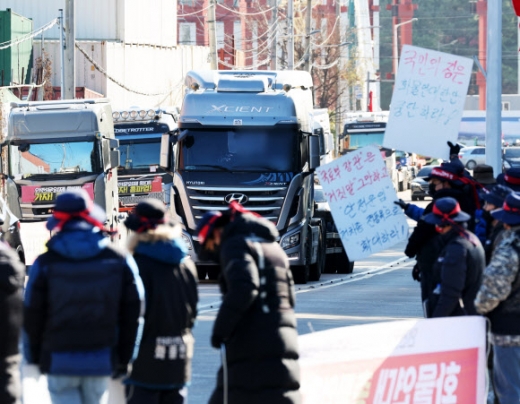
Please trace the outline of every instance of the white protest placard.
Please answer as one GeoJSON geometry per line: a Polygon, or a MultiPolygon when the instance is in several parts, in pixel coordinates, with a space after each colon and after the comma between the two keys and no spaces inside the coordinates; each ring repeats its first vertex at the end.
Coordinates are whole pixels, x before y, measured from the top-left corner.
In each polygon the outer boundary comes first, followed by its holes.
{"type": "Polygon", "coordinates": [[[299,362],[301,370],[301,391],[304,404],[338,404],[458,403],[485,404],[486,340],[485,319],[479,316],[466,316],[462,317],[397,321],[339,328],[303,335],[298,340],[300,356],[299,362]]]}
{"type": "Polygon", "coordinates": [[[384,147],[437,158],[449,159],[449,148],[446,141],[456,142],[457,139],[473,63],[471,59],[413,46],[405,45],[402,50],[391,102],[388,121],[383,142],[384,147]]]}
{"type": "Polygon", "coordinates": [[[349,153],[317,169],[317,173],[321,184],[344,248],[350,260],[355,261],[369,256],[374,253],[386,249],[399,242],[406,239],[408,235],[408,224],[402,209],[393,203],[398,199],[394,189],[383,158],[378,148],[374,146],[368,146],[349,153]]]}

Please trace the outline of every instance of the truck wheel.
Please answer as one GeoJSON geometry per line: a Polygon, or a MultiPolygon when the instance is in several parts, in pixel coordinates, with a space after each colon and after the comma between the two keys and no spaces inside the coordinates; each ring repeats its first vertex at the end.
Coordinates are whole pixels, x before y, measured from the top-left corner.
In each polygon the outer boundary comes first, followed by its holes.
{"type": "Polygon", "coordinates": [[[323,236],[323,232],[321,230],[320,232],[318,245],[317,260],[318,261],[310,266],[310,270],[309,279],[312,281],[317,281],[320,279],[321,275],[324,271],[326,254],[325,253],[325,248],[323,236]]]}
{"type": "Polygon", "coordinates": [[[211,280],[215,281],[219,279],[218,278],[220,273],[220,266],[216,265],[212,266],[209,266],[207,270],[208,275],[208,279],[211,280]]]}
{"type": "Polygon", "coordinates": [[[294,282],[297,284],[305,284],[308,282],[309,278],[309,265],[302,265],[298,266],[291,266],[291,270],[293,275],[294,282]]]}
{"type": "Polygon", "coordinates": [[[200,280],[204,280],[206,279],[207,269],[206,267],[202,266],[197,266],[197,272],[199,281],[200,280]]]}
{"type": "Polygon", "coordinates": [[[349,260],[349,259],[347,255],[344,251],[342,253],[336,254],[336,260],[337,272],[341,274],[349,274],[353,272],[354,266],[354,262],[349,260]]]}

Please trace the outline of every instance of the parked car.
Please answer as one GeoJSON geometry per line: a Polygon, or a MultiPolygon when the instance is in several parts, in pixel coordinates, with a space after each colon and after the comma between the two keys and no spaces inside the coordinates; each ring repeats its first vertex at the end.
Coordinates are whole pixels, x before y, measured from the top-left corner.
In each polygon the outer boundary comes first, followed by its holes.
{"type": "Polygon", "coordinates": [[[468,170],[473,170],[477,164],[485,164],[486,162],[485,147],[477,146],[473,146],[471,147],[465,147],[460,150],[459,154],[459,158],[464,165],[468,170]]]}
{"type": "Polygon", "coordinates": [[[432,170],[436,167],[440,167],[437,165],[427,165],[420,169],[416,177],[412,180],[411,185],[411,197],[412,201],[420,200],[424,200],[426,196],[427,197],[431,197],[428,193],[429,184],[426,178],[428,178],[432,170]]]}
{"type": "Polygon", "coordinates": [[[520,147],[506,147],[504,148],[503,149],[503,166],[504,170],[506,170],[512,168],[516,168],[520,167],[520,147]]]}

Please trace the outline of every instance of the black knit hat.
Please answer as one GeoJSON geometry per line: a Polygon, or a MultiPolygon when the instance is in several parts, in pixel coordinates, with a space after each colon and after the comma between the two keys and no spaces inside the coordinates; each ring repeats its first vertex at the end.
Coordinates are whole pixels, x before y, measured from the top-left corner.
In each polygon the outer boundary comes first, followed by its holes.
{"type": "Polygon", "coordinates": [[[162,201],[155,199],[146,199],[138,203],[133,213],[129,215],[124,223],[126,227],[138,233],[140,233],[151,229],[155,229],[158,225],[167,223],[174,224],[173,220],[167,220],[166,216],[167,210],[165,205],[162,201]]]}

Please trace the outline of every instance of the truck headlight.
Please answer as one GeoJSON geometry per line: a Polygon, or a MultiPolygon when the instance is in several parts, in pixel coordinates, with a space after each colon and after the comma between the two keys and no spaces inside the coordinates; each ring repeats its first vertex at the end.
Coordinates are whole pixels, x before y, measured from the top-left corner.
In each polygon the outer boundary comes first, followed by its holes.
{"type": "Polygon", "coordinates": [[[182,233],[182,238],[186,244],[186,245],[190,251],[191,249],[192,251],[193,247],[190,239],[186,234],[182,233]]]}
{"type": "Polygon", "coordinates": [[[296,246],[299,245],[300,241],[300,232],[298,232],[287,236],[283,238],[282,239],[280,244],[283,250],[284,249],[285,250],[296,246]]]}
{"type": "Polygon", "coordinates": [[[411,190],[414,191],[420,191],[422,189],[420,185],[412,183],[411,186],[411,190]]]}

